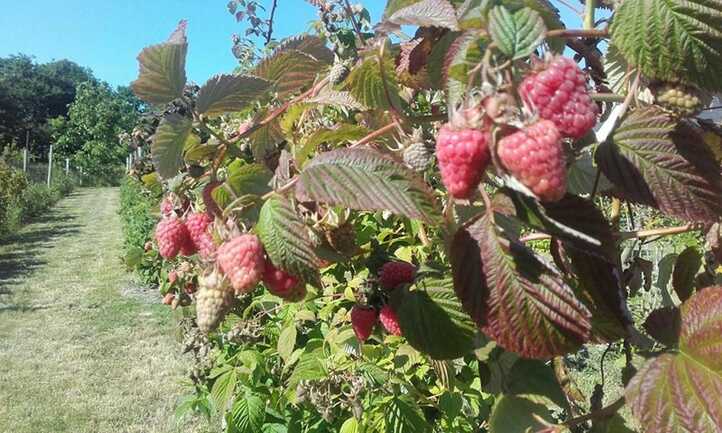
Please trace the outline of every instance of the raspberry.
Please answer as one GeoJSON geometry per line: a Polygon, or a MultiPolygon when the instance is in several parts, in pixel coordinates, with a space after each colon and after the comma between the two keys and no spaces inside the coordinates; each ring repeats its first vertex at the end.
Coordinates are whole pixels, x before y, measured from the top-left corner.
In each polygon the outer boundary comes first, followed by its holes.
{"type": "Polygon", "coordinates": [[[412,283],[414,279],[416,271],[416,267],[408,262],[386,262],[379,271],[378,276],[379,284],[384,288],[389,289],[393,289],[404,283],[412,283]]]}
{"type": "Polygon", "coordinates": [[[350,72],[348,67],[344,62],[337,61],[332,67],[329,73],[329,80],[331,84],[335,85],[339,84],[344,81],[350,72]]]}
{"type": "Polygon", "coordinates": [[[197,323],[199,328],[202,332],[207,333],[215,329],[223,320],[233,303],[233,290],[221,276],[214,272],[207,276],[199,278],[199,290],[196,295],[196,309],[197,323]]]}
{"type": "Polygon", "coordinates": [[[265,264],[265,270],[263,276],[263,281],[270,293],[285,299],[287,299],[296,292],[296,289],[300,282],[298,278],[274,266],[270,260],[267,260],[265,264]]]}
{"type": "Polygon", "coordinates": [[[379,314],[379,320],[388,333],[397,336],[401,336],[402,334],[401,328],[400,328],[397,315],[391,307],[387,304],[382,307],[379,314]]]}
{"type": "Polygon", "coordinates": [[[501,163],[514,177],[531,190],[543,201],[551,202],[560,200],[566,193],[566,174],[564,156],[560,135],[553,122],[546,120],[540,120],[533,124],[501,139],[498,144],[498,155],[501,163]]]}
{"type": "Polygon", "coordinates": [[[701,93],[693,87],[675,83],[663,83],[654,89],[655,98],[655,102],[665,108],[685,116],[692,116],[696,114],[702,109],[704,104],[701,93]]]}
{"type": "Polygon", "coordinates": [[[212,221],[210,216],[206,213],[191,213],[187,218],[185,224],[188,230],[190,237],[195,248],[203,258],[210,258],[215,253],[216,247],[212,237],[208,230],[208,228],[212,221]]]}
{"type": "Polygon", "coordinates": [[[171,305],[173,301],[175,298],[175,294],[170,292],[168,294],[167,292],[162,301],[164,305],[171,305]]]}
{"type": "Polygon", "coordinates": [[[351,311],[351,321],[352,327],[357,338],[361,343],[365,342],[370,337],[378,315],[375,309],[355,305],[351,311]]]}
{"type": "Polygon", "coordinates": [[[190,256],[196,253],[198,251],[197,250],[189,234],[188,236],[183,244],[181,245],[180,250],[180,255],[185,256],[190,256]]]}
{"type": "Polygon", "coordinates": [[[528,76],[520,83],[519,94],[522,100],[531,108],[537,111],[541,118],[552,121],[560,132],[566,137],[577,139],[581,138],[594,127],[598,113],[598,107],[591,98],[587,86],[587,76],[572,59],[562,56],[553,56],[543,69],[528,76]]]}
{"type": "Polygon", "coordinates": [[[423,141],[413,143],[404,149],[403,154],[403,160],[406,165],[413,170],[419,172],[423,171],[430,166],[433,161],[433,152],[423,141]]]}
{"type": "Polygon", "coordinates": [[[436,154],[439,164],[442,181],[451,195],[456,198],[469,198],[480,181],[490,159],[490,152],[488,147],[489,135],[487,130],[467,129],[458,130],[447,124],[440,129],[436,141],[436,154]]]}
{"type": "Polygon", "coordinates": [[[155,237],[158,244],[160,256],[168,259],[176,257],[181,249],[185,249],[189,240],[189,234],[183,222],[176,218],[172,217],[163,219],[156,225],[155,237]]]}
{"type": "Polygon", "coordinates": [[[258,283],[263,275],[265,263],[263,253],[263,248],[258,238],[254,235],[249,234],[245,234],[236,237],[225,243],[218,248],[217,255],[217,261],[222,271],[230,280],[231,284],[238,294],[246,293],[258,283]]]}
{"type": "Polygon", "coordinates": [[[178,275],[177,275],[176,271],[170,271],[168,274],[168,281],[171,285],[175,283],[177,279],[178,275]]]}
{"type": "Polygon", "coordinates": [[[164,197],[160,204],[160,206],[161,214],[165,217],[171,216],[174,210],[174,206],[171,199],[168,197],[164,197]]]}

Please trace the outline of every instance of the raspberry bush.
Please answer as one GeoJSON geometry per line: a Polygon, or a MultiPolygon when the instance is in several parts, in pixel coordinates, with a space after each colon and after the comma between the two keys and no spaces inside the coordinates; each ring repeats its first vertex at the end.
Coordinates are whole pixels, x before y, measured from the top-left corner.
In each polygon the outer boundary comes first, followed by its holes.
{"type": "Polygon", "coordinates": [[[238,36],[232,51],[242,63],[241,74],[218,74],[199,87],[185,82],[186,22],[182,22],[167,41],[142,50],[135,94],[158,109],[143,135],[153,169],[131,172],[160,196],[155,241],[147,244],[145,255],[164,258],[158,282],[167,304],[181,311],[185,350],[193,354],[192,392],[178,410],[219,417],[228,432],[564,432],[709,432],[722,430],[719,406],[722,307],[720,126],[694,115],[705,111],[706,97],[722,90],[716,70],[722,67],[719,2],[645,0],[617,2],[586,2],[583,29],[567,29],[551,2],[389,0],[381,23],[371,23],[366,9],[343,1],[313,0],[320,15],[313,32],[272,43],[272,22],[257,18],[255,2],[231,1],[228,6],[241,19],[249,13],[250,35],[263,35],[270,48],[258,61],[238,36]],[[643,253],[673,236],[685,239],[685,250],[663,257],[643,253]],[[592,353],[601,354],[586,388],[578,386],[575,375],[592,353]],[[392,37],[404,24],[417,27],[411,39],[392,37]],[[655,294],[655,305],[633,303],[641,291],[655,294]],[[603,365],[607,351],[618,354],[611,367],[603,365]]]}

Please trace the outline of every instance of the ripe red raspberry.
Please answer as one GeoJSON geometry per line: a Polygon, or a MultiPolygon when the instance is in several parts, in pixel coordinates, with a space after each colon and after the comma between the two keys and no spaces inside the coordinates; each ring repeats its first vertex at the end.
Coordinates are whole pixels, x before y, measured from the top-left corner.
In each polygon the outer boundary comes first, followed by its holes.
{"type": "Polygon", "coordinates": [[[169,218],[165,218],[158,222],[155,232],[155,237],[158,244],[160,255],[165,258],[172,258],[176,257],[181,249],[186,247],[189,240],[189,234],[183,222],[176,218],[173,217],[169,218]]]}
{"type": "Polygon", "coordinates": [[[490,159],[490,152],[488,147],[489,135],[488,130],[468,129],[455,129],[449,124],[445,124],[440,130],[436,139],[436,155],[438,160],[442,181],[451,195],[456,198],[469,198],[479,183],[490,159]]]}
{"type": "Polygon", "coordinates": [[[397,336],[401,336],[402,334],[401,328],[400,328],[397,315],[391,307],[387,304],[382,307],[379,314],[379,319],[386,331],[391,334],[397,336]]]}
{"type": "Polygon", "coordinates": [[[553,122],[546,120],[540,120],[533,124],[501,139],[498,144],[498,155],[501,163],[514,177],[531,190],[543,201],[551,202],[560,200],[566,193],[566,172],[561,137],[553,122]]]}
{"type": "Polygon", "coordinates": [[[377,320],[378,314],[376,310],[371,308],[363,307],[356,305],[351,309],[351,321],[352,327],[357,338],[361,343],[365,342],[370,336],[373,330],[373,328],[377,320]]]}
{"type": "Polygon", "coordinates": [[[388,262],[383,265],[379,271],[378,276],[379,284],[386,289],[393,289],[402,284],[407,283],[412,283],[414,279],[416,271],[416,267],[408,262],[402,262],[388,262]]]}
{"type": "Polygon", "coordinates": [[[241,294],[250,291],[261,279],[263,275],[265,263],[262,244],[255,235],[245,234],[236,237],[230,240],[219,247],[217,253],[217,261],[222,271],[229,279],[237,294],[241,294]]]}
{"type": "Polygon", "coordinates": [[[287,299],[296,292],[294,291],[301,281],[296,277],[274,266],[270,260],[266,260],[265,269],[263,276],[263,280],[270,293],[285,299],[287,299]]]}
{"type": "Polygon", "coordinates": [[[587,86],[587,76],[572,59],[562,56],[553,56],[543,69],[528,76],[520,83],[519,94],[524,103],[537,112],[541,118],[551,120],[562,134],[566,137],[577,139],[582,137],[594,127],[598,113],[598,107],[591,98],[587,86]]]}
{"type": "Polygon", "coordinates": [[[192,240],[189,235],[181,246],[180,249],[180,255],[185,256],[190,256],[196,253],[198,251],[197,250],[192,240]]]}
{"type": "Polygon", "coordinates": [[[212,237],[208,230],[208,228],[212,221],[211,217],[206,213],[191,213],[186,219],[185,224],[188,230],[191,239],[195,248],[203,258],[210,258],[215,253],[216,247],[212,237]]]}

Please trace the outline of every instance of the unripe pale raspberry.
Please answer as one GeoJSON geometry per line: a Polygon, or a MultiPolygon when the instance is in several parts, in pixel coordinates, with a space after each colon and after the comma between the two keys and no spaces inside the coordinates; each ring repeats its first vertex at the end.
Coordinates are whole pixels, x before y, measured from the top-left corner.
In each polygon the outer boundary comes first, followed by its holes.
{"type": "Polygon", "coordinates": [[[533,124],[501,139],[498,144],[498,154],[500,162],[515,178],[532,191],[543,201],[551,202],[560,200],[566,194],[566,170],[561,137],[553,122],[546,120],[540,120],[533,124]]]}
{"type": "Polygon", "coordinates": [[[703,107],[707,101],[703,101],[703,96],[701,92],[695,88],[690,86],[686,86],[678,83],[663,83],[653,87],[653,90],[655,98],[655,102],[661,106],[684,116],[691,116],[697,114],[703,107]]]}
{"type": "Polygon", "coordinates": [[[363,343],[370,337],[378,317],[378,314],[376,310],[371,308],[355,305],[351,311],[351,325],[358,340],[363,343]]]}
{"type": "Polygon", "coordinates": [[[236,294],[242,294],[251,290],[261,279],[263,275],[265,263],[262,244],[255,235],[245,234],[236,237],[230,240],[219,247],[217,251],[217,261],[222,271],[229,279],[233,288],[236,290],[236,294]]]}
{"type": "Polygon", "coordinates": [[[287,299],[293,295],[297,286],[300,284],[300,280],[296,277],[274,266],[270,260],[266,260],[265,269],[263,276],[263,281],[270,293],[285,299],[287,299]]]}
{"type": "Polygon", "coordinates": [[[402,336],[402,331],[399,324],[397,315],[391,307],[387,304],[382,307],[379,314],[379,320],[388,333],[397,336],[402,336]]]}
{"type": "Polygon", "coordinates": [[[164,197],[160,204],[160,206],[161,214],[165,217],[171,216],[174,210],[174,206],[171,199],[168,197],[164,197]]]}
{"type": "Polygon", "coordinates": [[[414,280],[416,271],[416,267],[410,263],[406,262],[396,261],[394,262],[388,262],[383,265],[379,271],[378,276],[379,284],[386,289],[393,289],[402,284],[412,283],[414,280]]]}
{"type": "Polygon", "coordinates": [[[559,55],[553,57],[545,64],[544,68],[527,76],[519,86],[519,94],[523,102],[537,112],[541,118],[552,121],[560,132],[566,137],[578,139],[587,134],[595,126],[598,113],[598,107],[591,98],[587,85],[587,76],[572,59],[559,55]]]}
{"type": "Polygon", "coordinates": [[[208,231],[208,228],[212,221],[211,217],[206,213],[191,213],[186,219],[185,223],[194,246],[203,258],[210,258],[215,252],[216,246],[211,235],[208,231]]]}
{"type": "Polygon", "coordinates": [[[406,166],[415,171],[421,172],[430,166],[433,161],[433,157],[434,155],[431,149],[422,141],[414,142],[404,149],[403,154],[403,160],[406,166]]]}
{"type": "Polygon", "coordinates": [[[329,73],[329,81],[334,85],[339,84],[344,81],[349,74],[350,71],[347,65],[343,62],[337,61],[332,67],[329,73]]]}
{"type": "Polygon", "coordinates": [[[207,333],[215,329],[223,320],[226,314],[233,304],[233,290],[221,276],[212,272],[209,276],[199,278],[199,289],[196,295],[196,309],[197,323],[199,328],[202,332],[207,333]]]}
{"type": "Polygon", "coordinates": [[[165,258],[175,258],[181,250],[186,248],[190,238],[187,230],[182,221],[174,217],[169,218],[165,218],[158,222],[155,232],[155,237],[158,244],[160,255],[165,258]]]}
{"type": "Polygon", "coordinates": [[[438,160],[442,181],[449,192],[453,197],[462,199],[470,197],[479,183],[490,159],[490,152],[488,147],[489,137],[489,132],[485,130],[471,129],[456,130],[449,124],[445,124],[438,133],[436,141],[436,155],[438,160]]]}

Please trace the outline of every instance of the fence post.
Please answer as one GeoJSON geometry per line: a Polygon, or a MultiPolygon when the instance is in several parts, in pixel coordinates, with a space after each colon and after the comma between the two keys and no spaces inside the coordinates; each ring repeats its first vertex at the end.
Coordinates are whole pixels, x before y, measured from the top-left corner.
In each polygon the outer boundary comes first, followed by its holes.
{"type": "Polygon", "coordinates": [[[47,186],[49,187],[51,186],[52,170],[53,150],[53,145],[50,145],[48,157],[48,167],[47,186]]]}
{"type": "Polygon", "coordinates": [[[28,150],[27,146],[26,146],[23,152],[23,172],[27,173],[28,155],[28,150]]]}
{"type": "Polygon", "coordinates": [[[65,161],[65,174],[68,175],[69,175],[69,158],[66,158],[65,161]]]}

